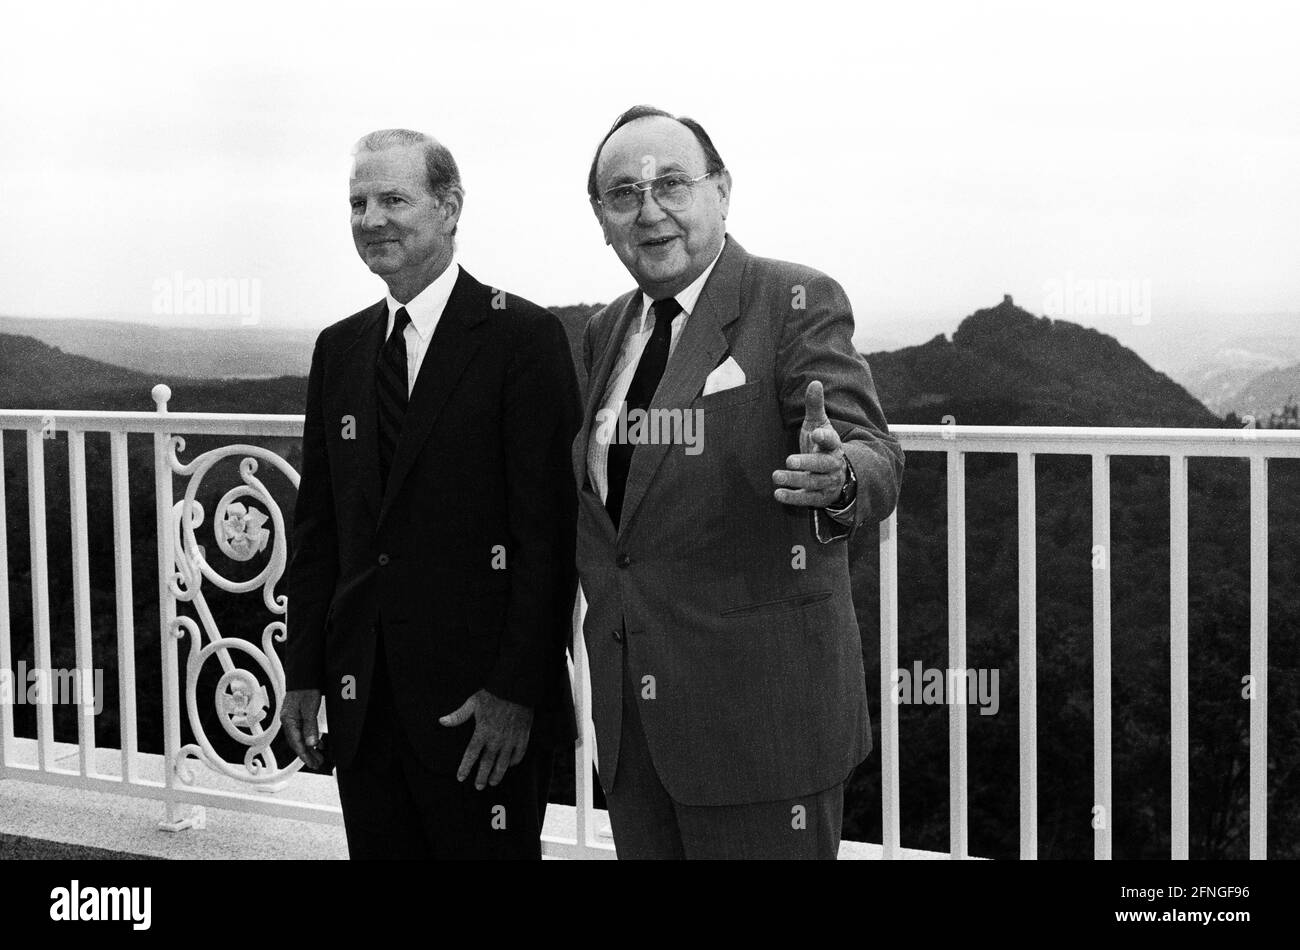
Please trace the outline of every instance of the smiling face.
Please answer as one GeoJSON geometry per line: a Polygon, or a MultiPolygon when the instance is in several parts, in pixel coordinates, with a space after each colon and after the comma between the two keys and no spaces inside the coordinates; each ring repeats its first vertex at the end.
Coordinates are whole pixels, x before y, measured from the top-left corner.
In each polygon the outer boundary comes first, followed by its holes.
{"type": "MultiPolygon", "coordinates": [[[[606,239],[643,291],[656,300],[678,294],[693,282],[713,260],[723,244],[731,181],[726,170],[695,183],[692,202],[684,211],[666,212],[649,193],[643,194],[640,210],[623,214],[592,204],[606,239]]],[[[602,194],[610,188],[679,171],[692,179],[708,171],[703,149],[689,128],[668,117],[652,116],[630,122],[611,135],[602,148],[597,164],[597,193],[602,194]]]]}
{"type": "Polygon", "coordinates": [[[423,149],[417,145],[397,145],[378,151],[361,151],[355,157],[350,179],[351,228],[356,249],[371,271],[383,278],[396,299],[407,303],[445,269],[453,253],[452,233],[460,213],[460,199],[454,192],[441,200],[430,193],[423,149]]]}

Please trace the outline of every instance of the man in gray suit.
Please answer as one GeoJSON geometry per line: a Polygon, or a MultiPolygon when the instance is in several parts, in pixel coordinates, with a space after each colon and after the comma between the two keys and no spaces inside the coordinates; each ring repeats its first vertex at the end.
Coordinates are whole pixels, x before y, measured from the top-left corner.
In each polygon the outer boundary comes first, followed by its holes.
{"type": "Polygon", "coordinates": [[[590,663],[599,766],[620,858],[835,857],[839,845],[844,783],[872,748],[859,630],[853,609],[846,540],[860,524],[885,519],[895,506],[904,457],[881,412],[869,369],[852,344],[854,322],[848,300],[837,282],[809,267],[751,256],[725,230],[732,179],[702,126],[643,105],[622,114],[596,150],[588,180],[589,198],[604,235],[639,286],[594,315],[586,329],[584,351],[589,393],[573,455],[579,485],[578,564],[588,606],[584,629],[590,663]],[[664,434],[692,437],[672,446],[664,434]]]}

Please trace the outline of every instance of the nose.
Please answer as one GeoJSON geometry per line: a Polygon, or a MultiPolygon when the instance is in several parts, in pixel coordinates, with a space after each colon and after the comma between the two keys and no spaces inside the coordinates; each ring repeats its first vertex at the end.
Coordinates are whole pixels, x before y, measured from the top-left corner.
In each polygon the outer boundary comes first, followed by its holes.
{"type": "Polygon", "coordinates": [[[368,231],[375,230],[383,227],[386,222],[386,218],[383,212],[382,205],[378,202],[367,201],[365,209],[361,219],[361,229],[368,231]]]}
{"type": "Polygon", "coordinates": [[[667,214],[654,198],[651,188],[641,192],[641,203],[637,218],[638,223],[652,225],[666,218],[667,214]]]}

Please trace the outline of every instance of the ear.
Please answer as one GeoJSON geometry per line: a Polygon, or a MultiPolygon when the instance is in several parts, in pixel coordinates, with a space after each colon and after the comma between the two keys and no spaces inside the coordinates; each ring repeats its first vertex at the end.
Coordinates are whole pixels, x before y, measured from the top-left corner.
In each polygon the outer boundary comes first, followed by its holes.
{"type": "Polygon", "coordinates": [[[590,206],[601,228],[606,245],[610,245],[612,241],[609,228],[602,208],[598,202],[594,199],[589,199],[590,206]]]}
{"type": "Polygon", "coordinates": [[[732,184],[732,179],[729,171],[725,169],[716,176],[717,186],[719,191],[721,212],[724,222],[729,210],[729,200],[732,184]]]}
{"type": "Polygon", "coordinates": [[[442,216],[444,233],[451,234],[456,227],[463,208],[463,190],[459,188],[453,188],[439,201],[439,211],[442,216]]]}

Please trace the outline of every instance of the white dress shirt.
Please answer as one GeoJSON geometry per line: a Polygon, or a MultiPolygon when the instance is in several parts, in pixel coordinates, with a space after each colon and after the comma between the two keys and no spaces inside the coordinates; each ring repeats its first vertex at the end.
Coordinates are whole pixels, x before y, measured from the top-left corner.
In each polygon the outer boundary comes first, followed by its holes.
{"type": "MultiPolygon", "coordinates": [[[[602,502],[606,501],[608,490],[608,461],[609,445],[620,407],[625,400],[643,351],[653,332],[654,324],[647,318],[654,300],[642,291],[640,317],[631,321],[610,375],[602,405],[606,412],[596,414],[588,443],[588,469],[593,488],[602,502]]],[[[669,361],[680,336],[721,253],[722,248],[705,270],[688,287],[674,296],[683,313],[674,318],[670,338],[669,361]]]]}
{"type": "Polygon", "coordinates": [[[385,341],[392,334],[398,309],[404,307],[411,319],[404,331],[407,359],[408,398],[412,392],[429,343],[459,275],[460,268],[453,257],[441,274],[409,302],[403,303],[396,300],[390,292],[387,296],[388,313],[385,334],[385,341]]]}

